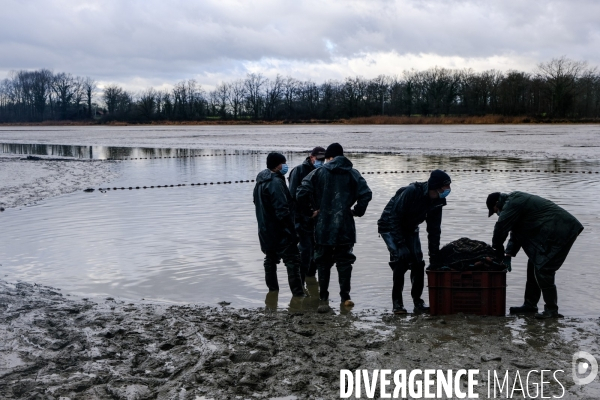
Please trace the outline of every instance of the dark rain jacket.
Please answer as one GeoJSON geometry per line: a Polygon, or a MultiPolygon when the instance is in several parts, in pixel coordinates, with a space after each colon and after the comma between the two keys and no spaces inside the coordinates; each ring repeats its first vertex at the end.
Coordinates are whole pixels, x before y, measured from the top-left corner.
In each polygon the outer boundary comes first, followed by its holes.
{"type": "Polygon", "coordinates": [[[297,243],[297,238],[294,225],[294,219],[292,209],[292,199],[282,174],[265,169],[257,175],[256,182],[253,195],[258,226],[258,233],[262,252],[275,251],[293,243],[297,243]]]}
{"type": "Polygon", "coordinates": [[[492,244],[495,249],[502,250],[504,242],[510,231],[510,239],[507,245],[506,252],[514,257],[522,247],[528,257],[538,269],[542,267],[568,244],[577,237],[583,228],[580,222],[568,212],[551,201],[538,196],[516,191],[509,194],[502,193],[498,202],[498,207],[502,210],[495,225],[492,244]]]}
{"type": "Polygon", "coordinates": [[[305,215],[311,215],[313,210],[318,209],[320,214],[316,217],[315,236],[315,242],[320,245],[328,245],[332,246],[346,244],[354,244],[356,240],[356,232],[354,220],[354,216],[363,216],[372,197],[372,193],[365,180],[358,171],[352,168],[353,164],[344,156],[338,156],[318,169],[314,170],[303,180],[301,185],[297,190],[296,197],[301,212],[305,215]]]}
{"type": "Polygon", "coordinates": [[[391,233],[396,243],[403,243],[408,235],[414,235],[418,227],[422,222],[426,221],[427,225],[428,239],[428,249],[431,256],[439,251],[441,231],[442,211],[442,207],[447,204],[446,199],[437,198],[433,199],[429,197],[429,191],[427,182],[415,182],[405,187],[400,188],[387,204],[378,222],[378,233],[391,233]]]}
{"type": "Polygon", "coordinates": [[[312,232],[314,229],[314,220],[308,216],[301,214],[296,203],[296,193],[297,189],[301,184],[303,179],[311,172],[316,169],[308,156],[302,164],[297,166],[290,172],[289,181],[289,187],[290,193],[294,201],[294,211],[295,221],[299,224],[301,229],[305,231],[312,232]]]}

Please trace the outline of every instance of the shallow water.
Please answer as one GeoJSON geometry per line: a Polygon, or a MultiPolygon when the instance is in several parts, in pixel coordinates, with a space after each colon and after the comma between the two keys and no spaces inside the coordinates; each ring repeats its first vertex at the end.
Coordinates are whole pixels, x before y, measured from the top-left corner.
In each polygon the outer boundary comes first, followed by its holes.
{"type": "MultiPolygon", "coordinates": [[[[228,150],[195,149],[192,153],[200,157],[122,161],[122,177],[104,186],[125,187],[187,184],[183,187],[125,190],[88,193],[79,192],[44,201],[35,206],[7,210],[1,215],[2,237],[0,256],[2,273],[9,281],[18,279],[50,285],[81,295],[214,304],[224,300],[239,308],[265,305],[266,288],[263,280],[262,261],[252,200],[253,183],[241,183],[188,186],[193,183],[251,180],[263,169],[265,154],[251,153],[244,149],[228,150]]],[[[358,242],[353,250],[358,258],[354,268],[351,293],[357,309],[386,309],[390,307],[391,275],[386,247],[377,234],[376,222],[388,200],[400,186],[427,178],[426,170],[441,168],[448,170],[467,169],[590,171],[594,174],[527,172],[451,172],[453,190],[443,214],[442,244],[465,236],[490,242],[495,218],[488,218],[484,200],[489,192],[520,190],[538,194],[557,202],[580,220],[585,228],[557,276],[561,312],[570,316],[597,316],[600,297],[597,286],[600,229],[599,224],[600,204],[595,200],[600,192],[600,162],[553,160],[526,161],[496,157],[444,157],[413,155],[347,154],[360,172],[419,171],[424,172],[364,175],[374,194],[365,217],[357,219],[358,242]]],[[[508,275],[507,306],[521,304],[524,287],[526,258],[522,251],[513,262],[513,271],[508,275]]],[[[269,306],[288,307],[291,295],[287,287],[284,267],[280,264],[280,294],[277,302],[269,298],[269,306]]],[[[153,154],[189,155],[189,149],[155,149],[153,154]]],[[[305,156],[300,153],[285,153],[291,166],[299,164],[305,156]]],[[[332,299],[337,301],[337,273],[332,272],[332,299]]],[[[129,155],[151,154],[147,150],[136,148],[126,150],[129,155]]],[[[420,236],[426,249],[425,225],[420,236]]],[[[103,148],[104,154],[111,154],[111,148],[103,148]]]]}

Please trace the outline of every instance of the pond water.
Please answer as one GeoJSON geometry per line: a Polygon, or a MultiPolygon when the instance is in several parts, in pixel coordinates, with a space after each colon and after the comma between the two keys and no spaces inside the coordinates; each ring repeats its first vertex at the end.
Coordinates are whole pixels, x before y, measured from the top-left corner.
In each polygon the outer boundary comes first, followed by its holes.
{"type": "MultiPolygon", "coordinates": [[[[103,187],[133,187],[175,185],[168,188],[139,189],[86,193],[80,192],[46,200],[34,206],[6,210],[1,216],[0,270],[4,279],[36,282],[61,288],[66,292],[89,296],[110,296],[123,299],[212,304],[225,300],[237,307],[276,306],[287,307],[291,298],[283,265],[279,266],[280,293],[278,298],[267,298],[252,198],[253,182],[234,183],[253,179],[264,167],[266,155],[244,149],[115,148],[98,146],[59,146],[49,151],[47,145],[22,147],[7,143],[1,146],[4,153],[63,155],[85,158],[145,158],[120,162],[121,177],[103,187]],[[216,183],[197,187],[190,183],[216,183]]],[[[452,170],[453,188],[443,215],[442,244],[464,237],[490,242],[496,217],[488,218],[485,200],[489,192],[520,190],[541,195],[558,203],[578,218],[585,228],[557,276],[560,312],[570,316],[598,316],[600,293],[597,288],[600,253],[600,203],[596,200],[600,192],[600,161],[573,161],[553,159],[525,160],[498,157],[399,155],[348,153],[348,157],[363,174],[374,195],[364,218],[357,218],[357,240],[351,294],[357,309],[390,309],[391,275],[386,247],[378,236],[376,222],[388,200],[400,186],[427,179],[427,170],[438,168],[452,170]],[[593,173],[517,172],[518,170],[585,171],[593,173]],[[504,172],[481,172],[481,169],[496,169],[504,172]]],[[[525,282],[526,256],[521,252],[513,261],[513,271],[508,275],[507,306],[521,305],[525,282]]],[[[306,155],[296,152],[285,152],[290,167],[301,163],[306,155]]],[[[337,272],[332,272],[331,299],[337,301],[337,272]]],[[[294,306],[316,307],[314,297],[294,306]]],[[[424,226],[420,237],[426,248],[426,236],[424,226]]]]}

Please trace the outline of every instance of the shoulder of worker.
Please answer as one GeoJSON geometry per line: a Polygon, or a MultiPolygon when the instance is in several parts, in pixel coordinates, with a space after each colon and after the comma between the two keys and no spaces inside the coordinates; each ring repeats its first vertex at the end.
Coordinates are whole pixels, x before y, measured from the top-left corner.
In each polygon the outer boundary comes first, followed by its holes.
{"type": "Polygon", "coordinates": [[[353,164],[349,159],[344,156],[337,156],[331,161],[324,164],[320,169],[324,168],[328,171],[335,173],[339,173],[350,172],[353,170],[353,164]]]}
{"type": "Polygon", "coordinates": [[[540,197],[525,192],[519,191],[514,191],[507,194],[501,192],[500,198],[500,202],[505,206],[511,204],[515,206],[523,204],[529,200],[540,197]]]}
{"type": "Polygon", "coordinates": [[[306,171],[311,171],[315,169],[314,165],[313,164],[310,159],[310,155],[309,157],[306,157],[306,158],[301,165],[298,166],[302,168],[308,170],[306,171]]]}
{"type": "MultiPolygon", "coordinates": [[[[535,196],[534,195],[521,191],[515,191],[508,193],[507,197],[511,199],[518,198],[527,198],[533,196],[535,196]]],[[[501,193],[501,196],[506,195],[503,193],[501,193]]]]}
{"type": "Polygon", "coordinates": [[[266,182],[272,180],[275,173],[268,169],[265,169],[259,173],[256,178],[256,182],[257,184],[266,182]]]}
{"type": "Polygon", "coordinates": [[[428,195],[427,182],[413,182],[405,187],[398,189],[397,194],[403,197],[415,197],[424,196],[428,195]]]}
{"type": "Polygon", "coordinates": [[[290,175],[290,180],[292,176],[293,175],[298,174],[303,177],[304,176],[305,176],[313,170],[315,169],[313,164],[311,163],[310,158],[311,157],[307,157],[302,163],[296,166],[291,170],[290,175]]]}
{"type": "Polygon", "coordinates": [[[318,168],[320,169],[314,169],[307,174],[302,180],[303,181],[309,180],[318,179],[318,174],[321,173],[322,173],[323,168],[318,168]]]}

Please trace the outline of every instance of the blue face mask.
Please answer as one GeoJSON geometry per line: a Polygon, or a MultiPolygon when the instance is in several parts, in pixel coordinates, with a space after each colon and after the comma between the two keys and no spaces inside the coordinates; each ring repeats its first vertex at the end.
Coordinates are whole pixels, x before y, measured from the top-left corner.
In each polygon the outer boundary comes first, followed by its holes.
{"type": "Polygon", "coordinates": [[[444,192],[439,193],[439,198],[445,198],[451,193],[451,189],[447,189],[443,191],[444,192]]]}
{"type": "Polygon", "coordinates": [[[317,169],[323,166],[323,161],[321,160],[315,160],[314,165],[315,168],[317,169]]]}
{"type": "Polygon", "coordinates": [[[286,164],[282,164],[282,169],[280,171],[281,174],[284,175],[288,172],[288,165],[286,164]]]}

